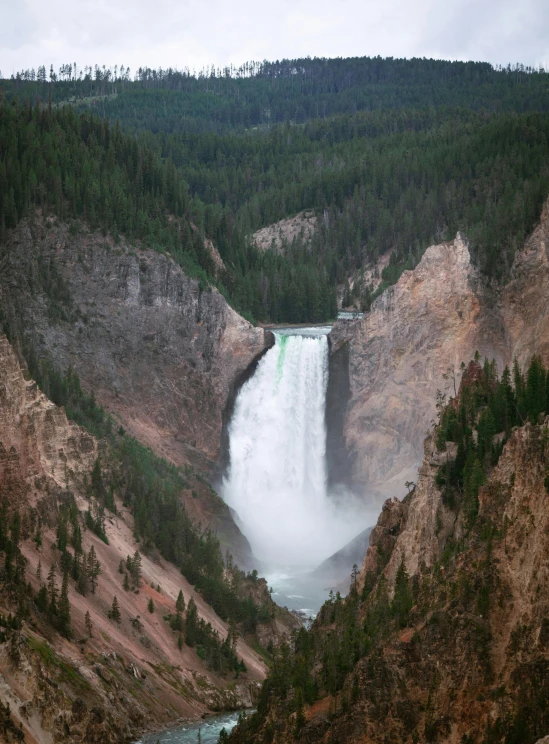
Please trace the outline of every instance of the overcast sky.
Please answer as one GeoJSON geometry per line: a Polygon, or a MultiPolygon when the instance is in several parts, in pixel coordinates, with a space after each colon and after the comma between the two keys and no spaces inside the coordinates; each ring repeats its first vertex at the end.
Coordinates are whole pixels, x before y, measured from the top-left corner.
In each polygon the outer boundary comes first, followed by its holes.
{"type": "Polygon", "coordinates": [[[53,63],[56,70],[62,63],[76,62],[79,67],[96,64],[131,66],[132,73],[140,66],[200,68],[209,62],[219,66],[251,60],[276,59],[306,56],[360,56],[429,57],[466,60],[485,60],[493,63],[522,62],[526,65],[549,64],[549,0],[274,0],[46,0],[0,0],[0,69],[6,78],[18,70],[53,63]]]}

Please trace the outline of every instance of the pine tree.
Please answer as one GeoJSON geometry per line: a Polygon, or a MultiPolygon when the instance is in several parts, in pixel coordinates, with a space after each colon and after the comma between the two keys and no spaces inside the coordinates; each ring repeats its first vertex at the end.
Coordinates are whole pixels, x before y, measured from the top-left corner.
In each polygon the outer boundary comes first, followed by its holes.
{"type": "Polygon", "coordinates": [[[150,598],[148,604],[148,611],[152,614],[153,614],[155,609],[153,600],[154,599],[150,598]]]}
{"type": "Polygon", "coordinates": [[[104,496],[104,487],[100,461],[98,457],[94,463],[91,475],[91,487],[94,494],[98,499],[102,499],[104,496]]]}
{"type": "Polygon", "coordinates": [[[73,546],[76,554],[82,554],[82,535],[80,526],[76,523],[73,528],[72,541],[73,546]]]}
{"type": "Polygon", "coordinates": [[[88,635],[91,639],[92,635],[93,627],[89,610],[87,610],[85,616],[85,624],[88,635]]]}
{"type": "Polygon", "coordinates": [[[123,587],[125,591],[129,591],[130,590],[130,586],[128,576],[128,574],[124,574],[124,578],[123,587]]]}
{"type": "Polygon", "coordinates": [[[464,513],[468,524],[471,525],[477,517],[479,505],[478,496],[479,487],[484,483],[484,470],[473,449],[470,449],[468,453],[464,468],[463,480],[464,482],[464,504],[463,502],[464,513]]]}
{"type": "Polygon", "coordinates": [[[57,614],[57,602],[58,592],[55,580],[55,566],[53,563],[48,574],[47,582],[49,603],[48,610],[51,616],[57,614]]]}
{"type": "Polygon", "coordinates": [[[295,734],[298,736],[301,730],[304,726],[306,722],[304,711],[303,691],[301,687],[296,688],[295,701],[296,712],[295,725],[295,734]]]}
{"type": "Polygon", "coordinates": [[[198,617],[197,608],[193,598],[191,597],[188,603],[186,616],[185,631],[185,638],[187,645],[191,646],[191,647],[195,645],[197,640],[198,622],[198,617]]]}
{"type": "Polygon", "coordinates": [[[121,616],[120,609],[117,597],[115,594],[111,607],[111,608],[107,616],[114,621],[119,624],[121,621],[121,616]]]}
{"type": "Polygon", "coordinates": [[[526,398],[527,414],[531,422],[537,423],[539,415],[542,411],[545,411],[545,390],[546,386],[545,371],[541,360],[538,356],[534,356],[530,364],[527,375],[526,386],[526,398]]]}
{"type": "Polygon", "coordinates": [[[35,603],[39,611],[43,613],[47,613],[49,603],[48,592],[46,586],[42,585],[35,598],[35,603]]]}
{"type": "Polygon", "coordinates": [[[98,576],[100,575],[101,571],[101,565],[98,560],[94,546],[92,545],[88,554],[87,567],[87,573],[91,588],[92,593],[95,593],[95,589],[97,585],[98,576]]]}
{"type": "Polygon", "coordinates": [[[36,577],[39,583],[41,584],[42,582],[42,574],[41,561],[39,560],[36,571],[36,577]]]}
{"type": "Polygon", "coordinates": [[[63,575],[62,587],[58,607],[58,627],[61,634],[68,638],[71,636],[71,622],[70,603],[68,593],[68,572],[65,571],[63,575]]]}
{"type": "Polygon", "coordinates": [[[408,617],[412,606],[412,596],[409,584],[409,577],[406,570],[403,556],[396,575],[394,596],[391,608],[394,615],[396,616],[399,627],[405,627],[408,621],[408,617]]]}
{"type": "Polygon", "coordinates": [[[57,547],[61,552],[65,551],[68,541],[68,535],[67,522],[65,518],[61,518],[58,524],[57,531],[57,547]]]}
{"type": "Polygon", "coordinates": [[[84,553],[81,561],[79,564],[78,576],[77,581],[77,590],[82,596],[86,596],[89,588],[88,558],[84,553]]]}
{"type": "Polygon", "coordinates": [[[180,590],[177,598],[175,607],[177,612],[182,613],[185,611],[185,603],[184,596],[182,590],[180,590]]]}
{"type": "Polygon", "coordinates": [[[131,562],[131,571],[133,583],[136,588],[139,588],[140,585],[142,560],[139,551],[136,550],[134,554],[133,558],[131,562]]]}

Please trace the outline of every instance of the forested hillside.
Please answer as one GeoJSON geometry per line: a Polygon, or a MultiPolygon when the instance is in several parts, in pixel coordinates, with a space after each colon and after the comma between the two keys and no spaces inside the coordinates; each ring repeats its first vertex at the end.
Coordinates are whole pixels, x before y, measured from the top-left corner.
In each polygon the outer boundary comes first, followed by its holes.
{"type": "Polygon", "coordinates": [[[71,62],[56,70],[44,66],[21,71],[5,84],[10,97],[55,102],[73,100],[76,104],[96,106],[104,116],[120,119],[129,128],[169,132],[216,132],[269,126],[289,121],[299,124],[312,119],[371,110],[455,106],[490,112],[548,110],[547,76],[543,71],[517,64],[503,68],[480,62],[451,62],[442,60],[377,58],[363,57],[340,59],[310,58],[269,62],[249,62],[239,67],[209,68],[200,71],[140,68],[134,72],[124,66],[109,68],[98,65],[78,69],[71,62]]]}
{"type": "Polygon", "coordinates": [[[521,68],[494,69],[488,64],[363,58],[344,60],[299,60],[247,65],[239,70],[211,71],[196,76],[186,72],[140,69],[133,80],[127,69],[87,68],[79,73],[69,64],[56,71],[26,71],[3,83],[0,213],[4,230],[12,226],[34,206],[52,209],[61,217],[80,220],[171,253],[189,272],[217,285],[237,309],[261,321],[318,321],[336,315],[335,288],[352,278],[353,294],[347,300],[368,309],[374,288],[361,278],[363,269],[391,251],[380,289],[396,280],[404,268],[413,268],[429,244],[454,237],[459,229],[470,238],[473,257],[487,276],[505,282],[516,249],[536,222],[549,189],[549,122],[546,72],[521,68]],[[259,251],[249,242],[253,231],[306,209],[317,213],[317,228],[311,239],[297,238],[280,253],[259,251]],[[204,239],[214,241],[226,268],[217,269],[204,239]],[[110,127],[101,116],[116,120],[110,127]]]}

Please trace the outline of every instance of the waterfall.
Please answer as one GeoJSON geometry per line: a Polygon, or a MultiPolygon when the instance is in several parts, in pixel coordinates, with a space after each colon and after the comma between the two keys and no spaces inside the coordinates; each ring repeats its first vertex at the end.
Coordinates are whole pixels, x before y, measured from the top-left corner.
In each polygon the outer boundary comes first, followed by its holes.
{"type": "Polygon", "coordinates": [[[223,494],[226,501],[237,513],[242,528],[257,558],[269,564],[313,565],[332,553],[357,532],[356,523],[342,525],[340,517],[327,493],[325,403],[328,373],[328,346],[326,334],[312,336],[275,333],[275,344],[260,361],[254,375],[243,386],[239,392],[229,430],[230,466],[223,484],[223,494]]]}

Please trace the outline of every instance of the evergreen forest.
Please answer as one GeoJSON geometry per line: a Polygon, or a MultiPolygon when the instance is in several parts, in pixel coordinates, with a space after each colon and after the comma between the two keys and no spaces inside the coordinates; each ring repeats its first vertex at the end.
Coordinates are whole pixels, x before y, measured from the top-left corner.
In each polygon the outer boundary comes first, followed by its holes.
{"type": "Polygon", "coordinates": [[[516,65],[498,69],[484,63],[359,58],[342,60],[291,60],[195,73],[187,71],[91,67],[27,70],[0,82],[0,241],[21,219],[32,217],[37,209],[69,221],[76,231],[83,225],[168,253],[205,288],[215,286],[248,320],[267,322],[319,322],[337,315],[337,290],[347,286],[343,303],[365,310],[384,288],[397,280],[403,270],[415,267],[429,244],[453,239],[459,230],[468,238],[473,260],[491,281],[506,282],[515,252],[536,223],[549,190],[549,102],[546,72],[516,65]],[[254,231],[305,211],[314,215],[316,227],[312,236],[298,235],[279,250],[260,250],[253,241],[254,231]],[[382,256],[390,258],[377,289],[363,275],[382,256]],[[211,252],[214,245],[223,264],[211,252]]]}

